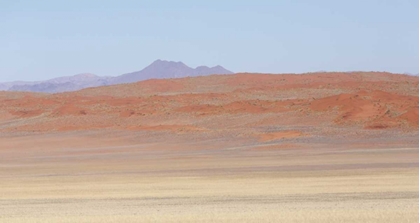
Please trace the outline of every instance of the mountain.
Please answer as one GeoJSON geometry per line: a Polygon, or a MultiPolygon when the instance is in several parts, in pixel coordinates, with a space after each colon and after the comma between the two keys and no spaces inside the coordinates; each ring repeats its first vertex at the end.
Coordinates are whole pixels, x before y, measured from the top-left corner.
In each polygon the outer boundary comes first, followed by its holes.
{"type": "Polygon", "coordinates": [[[10,89],[11,87],[16,86],[26,85],[31,84],[35,84],[40,82],[21,81],[15,81],[13,82],[8,82],[0,83],[0,91],[5,91],[10,89]]]}
{"type": "Polygon", "coordinates": [[[176,78],[192,76],[198,76],[214,74],[231,74],[234,73],[226,69],[221,66],[216,66],[210,68],[206,66],[200,66],[194,69],[188,66],[181,62],[177,62],[161,60],[157,60],[142,70],[140,71],[124,74],[120,76],[114,78],[109,81],[113,84],[130,83],[148,79],[153,79],[176,78]]]}
{"type": "Polygon", "coordinates": [[[20,91],[41,92],[52,93],[63,92],[74,91],[90,87],[93,87],[107,85],[109,77],[100,77],[93,74],[77,74],[79,75],[61,77],[52,79],[45,81],[35,83],[31,83],[16,85],[11,86],[8,90],[11,91],[20,91]]]}
{"type": "Polygon", "coordinates": [[[87,73],[56,78],[44,81],[32,82],[14,82],[0,83],[0,90],[38,92],[53,93],[74,91],[90,87],[94,87],[117,84],[137,82],[138,81],[150,79],[156,79],[175,78],[193,76],[198,76],[214,74],[231,74],[234,73],[220,66],[210,67],[204,66],[200,66],[194,69],[181,62],[177,62],[160,60],[157,60],[148,66],[140,71],[129,73],[114,77],[103,77],[87,73]]]}

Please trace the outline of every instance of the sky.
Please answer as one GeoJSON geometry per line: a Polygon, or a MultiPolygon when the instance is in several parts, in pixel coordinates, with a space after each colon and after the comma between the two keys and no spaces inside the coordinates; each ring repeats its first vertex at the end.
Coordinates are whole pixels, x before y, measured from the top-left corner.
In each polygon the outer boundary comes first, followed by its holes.
{"type": "Polygon", "coordinates": [[[140,70],[157,59],[180,61],[191,67],[202,65],[212,66],[220,65],[235,72],[285,73],[297,73],[321,71],[387,71],[397,73],[419,73],[419,2],[415,0],[357,0],[347,1],[325,0],[253,0],[174,1],[152,0],[76,0],[68,1],[46,0],[0,0],[0,82],[19,80],[35,81],[84,73],[92,73],[102,76],[114,76],[140,70]]]}

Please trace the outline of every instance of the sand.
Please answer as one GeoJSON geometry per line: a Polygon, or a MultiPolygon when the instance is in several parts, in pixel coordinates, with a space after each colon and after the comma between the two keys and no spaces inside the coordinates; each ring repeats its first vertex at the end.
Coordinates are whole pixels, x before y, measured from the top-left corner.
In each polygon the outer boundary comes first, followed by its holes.
{"type": "Polygon", "coordinates": [[[99,136],[104,133],[85,132],[81,133],[9,137],[0,139],[1,154],[0,185],[0,222],[198,222],[356,222],[415,222],[418,218],[418,148],[314,148],[301,144],[300,148],[273,148],[264,151],[257,148],[271,145],[264,143],[234,143],[203,141],[191,143],[143,142],[134,135],[115,133],[109,135],[124,135],[125,138],[99,136]],[[35,142],[37,146],[27,147],[35,142]]]}
{"type": "Polygon", "coordinates": [[[50,95],[44,94],[0,92],[0,222],[382,222],[419,222],[418,78],[408,76],[376,72],[360,73],[318,73],[297,75],[239,74],[165,80],[151,80],[137,83],[86,89],[82,91],[50,95]]]}
{"type": "MultiPolygon", "coordinates": [[[[372,129],[404,129],[408,131],[418,130],[418,78],[406,75],[374,72],[360,73],[318,73],[294,75],[288,74],[276,75],[260,74],[213,75],[204,77],[184,78],[165,80],[149,80],[136,83],[85,89],[80,91],[48,95],[42,94],[0,92],[0,132],[46,132],[107,129],[116,130],[136,130],[148,128],[164,131],[182,132],[183,128],[174,128],[174,126],[183,126],[191,132],[207,130],[214,133],[238,127],[241,134],[254,134],[253,128],[263,129],[262,133],[268,133],[263,128],[275,126],[321,126],[331,128],[339,126],[372,129]]],[[[293,131],[298,129],[287,129],[293,131]]]]}

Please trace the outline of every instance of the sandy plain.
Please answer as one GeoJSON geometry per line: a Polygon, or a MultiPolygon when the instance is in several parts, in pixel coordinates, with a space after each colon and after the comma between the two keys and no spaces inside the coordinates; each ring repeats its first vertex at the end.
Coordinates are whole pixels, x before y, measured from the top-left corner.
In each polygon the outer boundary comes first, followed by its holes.
{"type": "Polygon", "coordinates": [[[343,75],[342,81],[317,74],[305,76],[260,76],[246,75],[219,76],[163,81],[148,81],[135,84],[89,89],[80,92],[51,95],[20,93],[0,93],[0,222],[418,222],[419,195],[418,82],[418,78],[400,77],[389,74],[368,74],[343,75]],[[191,88],[197,86],[200,92],[191,94],[191,88]],[[235,85],[229,85],[231,79],[235,79],[235,85]]]}

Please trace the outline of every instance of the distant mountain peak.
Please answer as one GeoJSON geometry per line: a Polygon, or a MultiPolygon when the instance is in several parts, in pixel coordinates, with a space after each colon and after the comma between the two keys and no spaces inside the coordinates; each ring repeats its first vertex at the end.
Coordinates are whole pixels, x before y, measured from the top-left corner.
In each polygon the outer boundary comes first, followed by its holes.
{"type": "Polygon", "coordinates": [[[199,66],[194,69],[209,69],[209,67],[207,66],[199,66]]]}
{"type": "Polygon", "coordinates": [[[157,63],[155,64],[168,63],[175,64],[175,63],[179,64],[183,64],[184,63],[180,61],[176,61],[164,60],[159,59],[155,60],[152,64],[153,64],[157,63]]]}
{"type": "Polygon", "coordinates": [[[149,79],[156,79],[175,78],[193,76],[198,76],[214,74],[231,74],[234,73],[218,65],[214,67],[210,68],[206,66],[199,66],[195,69],[190,67],[179,61],[177,62],[158,59],[140,71],[124,74],[113,79],[112,83],[116,84],[123,83],[129,83],[149,79]]]}
{"type": "Polygon", "coordinates": [[[188,67],[188,66],[184,64],[184,63],[180,61],[176,62],[174,61],[170,61],[158,59],[159,60],[156,60],[148,66],[145,69],[149,67],[165,67],[172,66],[176,67],[174,66],[183,67],[188,67]]]}
{"type": "Polygon", "coordinates": [[[140,71],[125,74],[115,77],[102,77],[89,73],[83,73],[70,76],[64,76],[44,81],[34,82],[24,82],[0,83],[0,90],[22,91],[43,92],[50,92],[50,93],[79,90],[84,88],[125,83],[130,83],[150,79],[180,78],[183,77],[199,76],[215,74],[231,74],[232,72],[218,65],[214,67],[203,66],[199,66],[194,69],[186,65],[180,61],[177,62],[158,59],[140,71]]]}

